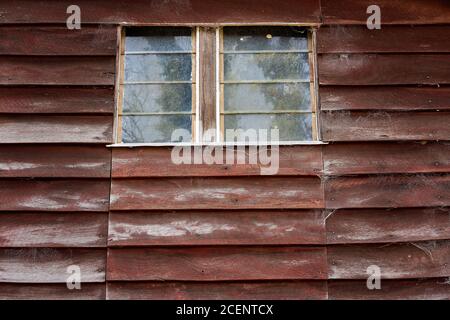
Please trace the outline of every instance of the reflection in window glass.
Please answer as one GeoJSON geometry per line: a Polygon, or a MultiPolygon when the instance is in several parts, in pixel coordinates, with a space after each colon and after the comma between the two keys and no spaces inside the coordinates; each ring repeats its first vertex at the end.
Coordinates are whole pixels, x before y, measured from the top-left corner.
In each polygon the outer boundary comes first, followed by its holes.
{"type": "Polygon", "coordinates": [[[123,113],[131,113],[166,112],[173,112],[178,111],[191,112],[192,108],[192,84],[142,84],[138,85],[124,85],[124,94],[123,113]]]}
{"type": "Polygon", "coordinates": [[[171,141],[173,129],[184,129],[191,133],[191,115],[165,115],[157,116],[153,116],[122,116],[122,143],[145,143],[152,142],[156,143],[173,142],[179,142],[177,141],[171,141]]]}
{"type": "MultiPolygon", "coordinates": [[[[222,56],[223,66],[222,90],[223,100],[221,108],[221,116],[224,129],[255,129],[279,129],[279,141],[310,141],[316,139],[313,132],[315,118],[313,104],[311,96],[311,79],[309,42],[307,30],[302,28],[286,27],[224,27],[223,32],[222,56]]],[[[225,136],[225,140],[230,141],[230,137],[225,136]]]]}
{"type": "Polygon", "coordinates": [[[233,136],[229,137],[226,131],[228,129],[234,129],[236,128],[244,130],[253,129],[266,129],[269,136],[270,134],[270,129],[279,129],[279,137],[280,141],[312,141],[311,114],[246,114],[244,115],[227,115],[224,122],[225,130],[225,141],[233,141],[233,136]]]}
{"type": "Polygon", "coordinates": [[[121,124],[121,143],[136,143],[171,142],[172,132],[177,129],[185,129],[192,133],[193,100],[192,95],[193,77],[193,63],[194,55],[192,43],[192,29],[188,28],[130,28],[126,30],[124,62],[124,73],[122,87],[122,108],[119,113],[119,120],[121,124]]]}

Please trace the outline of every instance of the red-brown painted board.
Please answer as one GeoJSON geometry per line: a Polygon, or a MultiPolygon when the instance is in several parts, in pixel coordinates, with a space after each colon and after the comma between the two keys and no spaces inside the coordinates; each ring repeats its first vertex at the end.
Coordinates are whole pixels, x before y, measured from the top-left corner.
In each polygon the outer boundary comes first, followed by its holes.
{"type": "Polygon", "coordinates": [[[404,85],[425,84],[429,85],[446,84],[450,84],[450,66],[448,62],[450,59],[450,54],[321,54],[318,58],[319,81],[321,85],[404,85]]]}
{"type": "MultiPolygon", "coordinates": [[[[101,0],[78,0],[77,4],[80,8],[82,13],[82,25],[88,23],[117,23],[140,24],[196,24],[237,23],[241,24],[256,23],[320,23],[320,0],[304,0],[298,1],[292,0],[277,2],[270,0],[250,0],[242,1],[234,0],[220,1],[210,0],[170,1],[150,0],[116,1],[101,0]]],[[[68,0],[56,1],[35,0],[31,1],[23,0],[8,0],[1,3],[3,13],[0,17],[0,23],[65,23],[69,16],[66,12],[68,7],[74,3],[68,0]]]]}
{"type": "Polygon", "coordinates": [[[103,211],[108,211],[109,207],[109,179],[80,179],[48,180],[22,180],[2,179],[0,182],[0,211],[103,211]]]}
{"type": "Polygon", "coordinates": [[[144,210],[173,209],[262,209],[295,208],[303,209],[323,207],[323,193],[320,179],[309,177],[285,177],[281,178],[275,177],[268,178],[256,177],[252,179],[244,178],[199,178],[191,179],[187,178],[171,179],[130,179],[124,180],[118,179],[112,180],[111,201],[111,210],[144,210]]]}
{"type": "Polygon", "coordinates": [[[0,87],[0,113],[35,114],[35,113],[58,114],[113,114],[114,110],[114,92],[113,88],[96,87],[87,88],[71,87],[0,87]]]}
{"type": "Polygon", "coordinates": [[[367,14],[368,7],[375,4],[379,6],[381,11],[381,20],[382,26],[386,24],[446,24],[450,23],[450,7],[446,0],[410,0],[406,1],[402,0],[379,0],[375,2],[371,0],[322,0],[321,4],[323,20],[324,24],[366,24],[369,17],[373,13],[367,14]]]}
{"type": "Polygon", "coordinates": [[[44,213],[0,213],[0,247],[102,247],[106,247],[108,230],[108,214],[100,213],[44,213]]]}
{"type": "Polygon", "coordinates": [[[34,284],[0,283],[0,300],[104,300],[106,297],[106,284],[96,283],[81,283],[81,289],[68,290],[66,283],[62,284],[34,284]]]}
{"type": "Polygon", "coordinates": [[[450,284],[447,278],[437,278],[433,279],[405,280],[381,280],[381,290],[368,290],[366,280],[333,280],[328,282],[328,298],[331,300],[450,300],[450,284]]]}
{"type": "Polygon", "coordinates": [[[377,176],[343,177],[326,179],[325,184],[325,190],[326,208],[334,209],[341,208],[375,208],[420,207],[447,206],[450,205],[450,175],[379,175],[377,176]]]}
{"type": "Polygon", "coordinates": [[[261,280],[276,280],[327,279],[326,252],[324,247],[244,247],[224,247],[160,248],[148,248],[142,249],[134,248],[108,249],[108,267],[107,280],[135,281],[142,280],[218,281],[261,280]]]}
{"type": "Polygon", "coordinates": [[[111,212],[109,220],[109,246],[138,246],[201,245],[286,245],[325,244],[325,221],[321,210],[285,211],[225,211],[161,212],[111,212]]]}
{"type": "Polygon", "coordinates": [[[326,221],[327,235],[327,243],[332,244],[373,243],[383,243],[404,242],[434,240],[444,240],[450,238],[450,209],[446,208],[413,208],[409,209],[356,209],[338,210],[331,212],[326,221]]]}
{"type": "Polygon", "coordinates": [[[401,111],[420,110],[450,110],[450,87],[406,87],[384,86],[322,86],[320,90],[321,110],[327,111],[340,110],[397,110],[401,111]]]}
{"type": "Polygon", "coordinates": [[[18,248],[16,249],[0,249],[0,271],[0,282],[23,283],[66,283],[67,279],[72,273],[67,271],[69,266],[76,265],[80,267],[82,283],[105,282],[106,249],[62,249],[40,248],[18,248]]]}
{"type": "Polygon", "coordinates": [[[372,265],[380,268],[382,279],[403,279],[426,278],[446,277],[450,276],[450,241],[431,241],[427,242],[413,242],[405,244],[353,245],[327,246],[329,273],[329,279],[362,279],[367,280],[368,277],[367,268],[372,265]]]}
{"type": "Polygon", "coordinates": [[[115,63],[115,57],[48,57],[42,56],[38,57],[24,56],[0,56],[0,85],[114,85],[115,63]]]}
{"type": "Polygon", "coordinates": [[[108,178],[110,177],[111,153],[109,149],[104,146],[51,145],[0,145],[0,177],[57,177],[108,178]]]}
{"type": "MultiPolygon", "coordinates": [[[[274,169],[273,173],[280,175],[317,175],[322,172],[321,146],[280,146],[278,150],[278,170],[275,169],[274,155],[270,154],[270,150],[257,149],[253,150],[259,154],[264,154],[269,157],[270,161],[269,165],[262,165],[259,156],[256,164],[249,164],[248,155],[244,164],[237,164],[236,159],[242,155],[249,154],[249,149],[235,149],[233,159],[235,159],[234,163],[214,164],[194,164],[194,155],[196,152],[208,156],[214,149],[210,147],[202,148],[201,147],[185,149],[179,153],[176,148],[141,148],[137,149],[121,148],[113,148],[113,156],[112,175],[117,178],[128,177],[171,177],[182,176],[186,177],[193,176],[238,176],[261,175],[262,172],[261,167],[269,171],[271,165],[274,169]],[[190,157],[191,161],[186,164],[177,164],[173,163],[172,152],[177,158],[183,156],[185,151],[190,157]]],[[[226,147],[221,147],[215,150],[223,153],[223,162],[226,162],[226,147]]]]}
{"type": "Polygon", "coordinates": [[[429,140],[433,141],[440,140],[450,140],[450,112],[391,112],[379,111],[365,112],[359,111],[355,112],[345,111],[328,111],[321,113],[322,134],[324,141],[394,141],[429,140]]]}
{"type": "Polygon", "coordinates": [[[341,143],[331,144],[324,146],[323,158],[324,160],[324,174],[329,175],[373,174],[392,173],[441,173],[450,172],[450,143],[437,143],[433,142],[425,143],[388,143],[384,142],[370,143],[357,142],[355,143],[341,143]]]}
{"type": "Polygon", "coordinates": [[[327,297],[327,285],[326,281],[316,280],[305,280],[303,281],[238,282],[204,282],[200,283],[196,282],[108,282],[108,299],[115,300],[325,300],[327,297]]]}
{"type": "Polygon", "coordinates": [[[2,35],[0,42],[0,55],[39,55],[43,56],[48,55],[82,55],[115,55],[117,42],[116,38],[117,34],[117,30],[115,26],[100,25],[98,26],[84,26],[78,30],[69,30],[66,25],[58,26],[43,25],[29,26],[1,26],[0,31],[2,35]]]}
{"type": "Polygon", "coordinates": [[[390,53],[404,52],[407,53],[419,52],[442,53],[450,52],[450,40],[448,36],[450,32],[450,27],[445,25],[441,26],[384,26],[380,29],[371,30],[364,26],[349,26],[333,25],[320,28],[317,33],[317,52],[322,53],[390,53]]]}
{"type": "Polygon", "coordinates": [[[112,133],[113,117],[109,116],[64,116],[42,115],[4,115],[0,117],[0,143],[97,143],[106,144],[112,142],[112,133]]]}

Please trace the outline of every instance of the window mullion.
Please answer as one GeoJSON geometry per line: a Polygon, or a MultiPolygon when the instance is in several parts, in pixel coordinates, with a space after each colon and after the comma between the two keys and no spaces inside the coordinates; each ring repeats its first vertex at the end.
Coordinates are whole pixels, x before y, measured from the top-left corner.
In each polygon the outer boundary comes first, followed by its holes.
{"type": "Polygon", "coordinates": [[[199,27],[198,31],[199,39],[199,69],[199,95],[198,99],[199,105],[200,134],[198,142],[206,142],[201,140],[205,131],[210,130],[216,130],[216,29],[208,27],[199,27]]]}

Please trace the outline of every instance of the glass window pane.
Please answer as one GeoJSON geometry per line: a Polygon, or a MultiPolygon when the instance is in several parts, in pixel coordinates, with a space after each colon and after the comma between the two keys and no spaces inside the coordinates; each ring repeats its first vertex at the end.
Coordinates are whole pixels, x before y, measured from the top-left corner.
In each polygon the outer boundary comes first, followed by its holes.
{"type": "Polygon", "coordinates": [[[229,27],[224,29],[224,51],[251,51],[256,50],[260,51],[265,50],[308,50],[307,30],[302,28],[294,27],[229,27]]]}
{"type": "MultiPolygon", "coordinates": [[[[225,141],[233,141],[233,137],[227,136],[226,129],[240,129],[245,130],[254,129],[252,130],[264,129],[269,130],[267,134],[270,134],[270,129],[279,129],[279,141],[312,141],[312,114],[281,114],[268,115],[252,114],[250,115],[225,115],[224,123],[225,131],[225,141]]],[[[243,139],[238,140],[243,142],[243,139]]]]}
{"type": "Polygon", "coordinates": [[[180,142],[178,141],[171,141],[173,131],[176,129],[184,129],[191,133],[191,115],[165,115],[161,116],[122,116],[122,143],[146,143],[169,142],[180,142]]]}
{"type": "Polygon", "coordinates": [[[126,30],[125,50],[130,52],[133,51],[192,51],[192,39],[191,35],[192,31],[190,28],[132,28],[126,30]]]}
{"type": "Polygon", "coordinates": [[[183,111],[192,111],[192,84],[140,84],[138,85],[124,85],[124,101],[123,112],[160,112],[183,111]]]}
{"type": "Polygon", "coordinates": [[[224,87],[224,111],[265,111],[288,110],[311,111],[310,83],[280,83],[278,84],[226,84],[224,87]]]}
{"type": "Polygon", "coordinates": [[[224,72],[225,80],[280,80],[286,79],[303,80],[309,80],[309,62],[307,53],[267,54],[225,54],[224,59],[224,72]]]}
{"type": "Polygon", "coordinates": [[[152,54],[148,55],[125,55],[125,81],[191,81],[192,77],[192,54],[152,54]]]}

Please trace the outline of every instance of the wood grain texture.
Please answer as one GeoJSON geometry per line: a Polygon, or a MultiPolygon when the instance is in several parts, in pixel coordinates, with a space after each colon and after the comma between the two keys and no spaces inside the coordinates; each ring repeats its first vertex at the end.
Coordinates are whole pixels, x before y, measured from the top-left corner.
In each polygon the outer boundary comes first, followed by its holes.
{"type": "Polygon", "coordinates": [[[148,246],[189,245],[276,245],[325,244],[325,221],[321,210],[306,210],[302,211],[208,211],[154,213],[150,212],[114,212],[110,214],[109,227],[109,246],[148,246]]]}
{"type": "Polygon", "coordinates": [[[446,277],[450,276],[450,241],[430,241],[428,242],[422,242],[403,244],[381,245],[365,245],[331,246],[327,246],[329,271],[329,279],[361,279],[368,280],[367,268],[372,265],[378,266],[381,270],[382,279],[403,279],[426,278],[446,277]]]}
{"type": "Polygon", "coordinates": [[[2,179],[0,182],[0,211],[108,211],[109,207],[109,179],[97,180],[93,179],[89,180],[84,179],[48,180],[14,180],[2,179]]]}
{"type": "MultiPolygon", "coordinates": [[[[410,0],[406,1],[400,0],[378,0],[376,4],[380,7],[382,15],[382,24],[436,24],[441,23],[445,24],[450,22],[450,8],[445,0],[410,0]]],[[[342,0],[338,1],[332,0],[322,0],[321,4],[323,20],[324,24],[366,24],[369,14],[366,13],[368,6],[375,4],[370,0],[342,0]]]]}
{"type": "Polygon", "coordinates": [[[169,209],[245,209],[298,208],[303,209],[323,207],[323,193],[320,178],[294,178],[290,177],[284,178],[263,178],[259,177],[254,179],[238,178],[205,178],[188,179],[184,178],[176,179],[139,179],[121,180],[117,179],[112,181],[111,200],[111,210],[146,210],[169,209]]]}
{"type": "Polygon", "coordinates": [[[259,282],[204,282],[200,283],[192,282],[108,282],[108,299],[115,300],[313,300],[324,300],[327,296],[327,286],[326,281],[315,280],[313,281],[303,280],[305,281],[281,281],[259,282]]]}
{"type": "Polygon", "coordinates": [[[450,143],[436,143],[432,142],[428,143],[387,143],[383,142],[369,143],[357,142],[359,143],[342,143],[326,145],[323,150],[324,168],[324,173],[328,175],[374,174],[399,173],[441,173],[450,172],[450,143]]]}
{"type": "MultiPolygon", "coordinates": [[[[297,1],[293,0],[276,3],[271,0],[249,0],[245,1],[231,0],[227,1],[203,0],[178,1],[174,0],[165,1],[153,0],[113,1],[105,0],[78,0],[77,5],[83,8],[82,23],[120,23],[143,24],[181,24],[254,23],[271,23],[275,22],[294,23],[320,23],[320,0],[302,0],[300,6],[297,1]]],[[[66,23],[67,15],[66,10],[73,2],[66,0],[49,2],[44,0],[29,1],[25,0],[2,1],[2,9],[4,13],[0,17],[0,23],[66,23]]]]}
{"type": "Polygon", "coordinates": [[[7,55],[66,55],[81,56],[86,55],[90,56],[94,55],[109,55],[114,56],[116,51],[116,27],[104,25],[85,25],[79,30],[70,30],[65,26],[38,25],[36,26],[1,26],[0,31],[2,35],[0,42],[0,55],[7,55]]]}
{"type": "Polygon", "coordinates": [[[0,283],[0,300],[104,300],[106,296],[106,284],[98,283],[81,283],[81,290],[68,290],[66,283],[62,284],[28,284],[6,283],[0,283]]]}
{"type": "Polygon", "coordinates": [[[115,63],[115,57],[48,57],[42,56],[38,57],[24,56],[0,56],[0,85],[114,85],[115,63]]]}
{"type": "Polygon", "coordinates": [[[106,247],[107,242],[108,224],[108,218],[107,214],[97,213],[0,213],[0,247],[96,247],[106,247]]]}
{"type": "MultiPolygon", "coordinates": [[[[231,164],[183,164],[177,165],[173,163],[172,158],[172,148],[158,147],[153,148],[113,148],[113,155],[112,174],[114,178],[137,177],[168,177],[223,176],[240,176],[261,175],[261,168],[260,164],[244,164],[231,164]]],[[[279,146],[279,164],[278,175],[317,175],[322,172],[321,146],[279,146]]],[[[238,148],[234,153],[234,160],[248,151],[238,148]]],[[[193,157],[196,151],[193,147],[191,150],[191,162],[194,163],[193,157]]],[[[207,149],[203,148],[201,151],[198,146],[198,150],[204,154],[209,154],[207,149]]],[[[226,149],[223,149],[224,155],[223,159],[226,159],[226,149]]],[[[264,153],[262,149],[258,151],[264,153]]]]}
{"type": "Polygon", "coordinates": [[[65,177],[102,178],[110,178],[111,155],[111,151],[104,146],[51,145],[31,145],[0,145],[0,177],[44,177],[61,178],[65,177]]]}
{"type": "Polygon", "coordinates": [[[0,87],[0,113],[33,114],[37,113],[54,114],[113,114],[114,110],[114,92],[113,88],[96,87],[90,88],[68,87],[0,87]]]}
{"type": "Polygon", "coordinates": [[[450,232],[450,208],[412,208],[410,209],[388,209],[384,210],[376,209],[362,209],[338,210],[331,213],[327,220],[327,243],[332,244],[371,243],[385,243],[417,241],[438,240],[444,240],[449,238],[450,232]]]}
{"type": "Polygon", "coordinates": [[[323,54],[318,57],[319,80],[321,85],[405,85],[424,84],[433,85],[450,83],[450,66],[447,61],[450,59],[450,54],[323,54]]]}
{"type": "Polygon", "coordinates": [[[397,110],[401,111],[420,110],[450,110],[450,87],[410,87],[388,86],[323,86],[320,88],[321,110],[372,110],[376,111],[381,110],[397,110]]]}
{"type": "Polygon", "coordinates": [[[23,283],[66,283],[67,279],[71,274],[67,272],[67,268],[72,265],[78,265],[81,271],[82,283],[105,282],[105,268],[106,254],[105,250],[99,249],[60,249],[36,248],[22,249],[0,249],[0,278],[0,282],[23,283]]]}
{"type": "Polygon", "coordinates": [[[450,175],[379,175],[377,176],[344,177],[328,179],[325,182],[325,188],[326,208],[334,209],[341,208],[376,208],[419,207],[447,206],[450,205],[450,175]]]}
{"type": "Polygon", "coordinates": [[[154,248],[140,249],[129,248],[119,249],[109,249],[108,254],[108,269],[107,280],[135,281],[140,280],[182,280],[209,281],[232,280],[272,280],[327,279],[325,248],[315,247],[300,248],[302,247],[200,247],[188,248],[158,249],[154,248]]]}
{"type": "Polygon", "coordinates": [[[14,115],[0,116],[0,143],[97,143],[106,144],[112,142],[112,131],[113,119],[109,116],[56,116],[22,115],[18,116],[14,115]]]}
{"type": "Polygon", "coordinates": [[[378,30],[371,30],[364,26],[351,26],[333,25],[320,28],[317,33],[317,49],[318,53],[396,53],[400,52],[411,53],[416,52],[445,53],[450,52],[450,41],[448,35],[450,32],[450,27],[445,25],[441,26],[384,26],[378,30]]]}
{"type": "Polygon", "coordinates": [[[328,282],[328,298],[331,300],[450,300],[450,285],[447,278],[438,278],[434,279],[408,280],[382,280],[381,290],[367,290],[366,281],[350,280],[336,280],[328,282]]]}
{"type": "Polygon", "coordinates": [[[450,140],[450,113],[448,112],[369,112],[329,111],[321,113],[322,133],[324,141],[380,141],[437,140],[450,140]]]}

